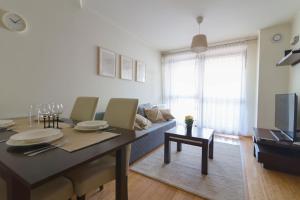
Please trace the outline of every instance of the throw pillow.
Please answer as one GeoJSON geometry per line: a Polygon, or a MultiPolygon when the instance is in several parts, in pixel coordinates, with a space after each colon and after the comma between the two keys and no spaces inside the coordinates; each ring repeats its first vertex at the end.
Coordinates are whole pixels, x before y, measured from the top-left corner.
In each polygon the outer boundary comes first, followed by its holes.
{"type": "Polygon", "coordinates": [[[152,108],[152,105],[149,103],[145,103],[147,104],[140,104],[138,107],[138,109],[137,113],[145,117],[146,116],[144,110],[144,109],[148,109],[152,108]]]}
{"type": "Polygon", "coordinates": [[[159,109],[157,108],[153,108],[151,109],[145,109],[145,113],[147,117],[151,122],[156,123],[158,122],[162,122],[166,121],[163,117],[163,116],[159,109]]]}
{"type": "Polygon", "coordinates": [[[134,129],[137,130],[142,130],[142,129],[135,121],[134,125],[134,129]]]}
{"type": "Polygon", "coordinates": [[[139,125],[139,127],[141,127],[143,129],[149,129],[147,128],[151,127],[152,124],[151,121],[150,121],[141,115],[140,114],[136,114],[136,118],[135,123],[139,125]]]}
{"type": "Polygon", "coordinates": [[[162,114],[164,119],[168,121],[172,119],[176,119],[175,118],[170,112],[170,109],[160,109],[160,111],[162,114]]]}

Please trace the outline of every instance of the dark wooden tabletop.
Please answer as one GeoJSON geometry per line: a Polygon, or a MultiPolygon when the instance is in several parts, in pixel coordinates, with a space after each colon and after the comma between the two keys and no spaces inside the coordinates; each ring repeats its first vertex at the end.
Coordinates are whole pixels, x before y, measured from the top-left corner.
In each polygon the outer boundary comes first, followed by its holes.
{"type": "MultiPolygon", "coordinates": [[[[15,176],[29,188],[34,188],[46,181],[84,163],[91,161],[116,150],[121,146],[129,144],[146,135],[145,133],[135,133],[137,132],[121,129],[114,129],[113,133],[120,133],[120,136],[114,138],[79,150],[71,153],[58,148],[32,157],[25,156],[21,151],[10,147],[4,142],[0,144],[0,168],[15,176]]],[[[6,132],[8,133],[0,133],[0,140],[8,137],[12,133],[6,132]]]]}
{"type": "Polygon", "coordinates": [[[168,134],[172,136],[172,135],[178,137],[190,139],[199,140],[210,140],[212,137],[214,133],[214,130],[212,129],[196,127],[193,127],[192,130],[191,136],[189,136],[186,134],[186,130],[185,126],[179,125],[165,132],[168,134]]]}

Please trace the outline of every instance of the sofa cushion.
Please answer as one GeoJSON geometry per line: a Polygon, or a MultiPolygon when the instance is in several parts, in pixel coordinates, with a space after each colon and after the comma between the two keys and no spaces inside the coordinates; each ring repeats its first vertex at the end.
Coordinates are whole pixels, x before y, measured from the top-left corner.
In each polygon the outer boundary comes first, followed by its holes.
{"type": "Polygon", "coordinates": [[[172,125],[172,127],[176,125],[176,121],[174,120],[169,120],[171,121],[167,121],[156,123],[152,123],[152,126],[149,128],[145,130],[140,130],[136,132],[141,133],[147,133],[151,134],[151,133],[159,130],[164,128],[165,127],[169,127],[167,126],[172,125]]]}
{"type": "Polygon", "coordinates": [[[140,128],[145,129],[149,129],[147,128],[151,127],[152,124],[151,121],[144,117],[138,114],[136,114],[136,117],[135,122],[140,128]]]}
{"type": "Polygon", "coordinates": [[[154,123],[166,121],[163,116],[159,109],[157,108],[154,108],[150,109],[146,109],[144,110],[147,117],[150,121],[154,123]]]}
{"type": "Polygon", "coordinates": [[[146,117],[144,110],[144,109],[148,109],[152,108],[152,104],[148,103],[144,104],[140,104],[138,107],[138,109],[137,114],[142,115],[140,116],[146,117]]]}
{"type": "Polygon", "coordinates": [[[143,128],[141,128],[139,124],[136,122],[134,124],[134,130],[143,130],[143,128]]]}
{"type": "Polygon", "coordinates": [[[171,114],[170,109],[160,109],[160,111],[162,114],[164,119],[168,121],[172,119],[175,119],[175,117],[171,114]]]}

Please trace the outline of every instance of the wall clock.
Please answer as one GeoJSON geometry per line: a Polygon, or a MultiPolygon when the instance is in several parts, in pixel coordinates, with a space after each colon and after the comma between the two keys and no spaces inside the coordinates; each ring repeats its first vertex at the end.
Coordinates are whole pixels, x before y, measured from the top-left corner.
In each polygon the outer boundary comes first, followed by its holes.
{"type": "Polygon", "coordinates": [[[3,14],[1,19],[3,24],[5,28],[11,31],[20,32],[26,30],[27,24],[24,18],[23,18],[19,15],[15,13],[11,12],[7,12],[3,14]]]}
{"type": "Polygon", "coordinates": [[[273,43],[274,42],[278,42],[281,41],[282,37],[282,35],[278,33],[276,34],[274,34],[272,38],[273,43]]]}

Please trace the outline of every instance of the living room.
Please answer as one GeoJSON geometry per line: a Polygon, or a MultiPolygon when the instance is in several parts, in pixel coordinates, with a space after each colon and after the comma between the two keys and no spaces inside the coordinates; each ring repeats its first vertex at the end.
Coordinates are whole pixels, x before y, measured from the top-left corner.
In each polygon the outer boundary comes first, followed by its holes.
{"type": "Polygon", "coordinates": [[[0,82],[1,93],[0,114],[0,199],[21,200],[37,199],[42,200],[95,199],[167,199],[300,199],[300,180],[299,139],[297,133],[300,123],[298,100],[299,91],[300,61],[300,2],[295,0],[277,1],[251,1],[241,2],[229,0],[219,2],[190,0],[139,1],[129,0],[118,1],[90,0],[66,0],[36,1],[0,0],[0,61],[1,65],[0,82]],[[51,127],[51,134],[57,134],[61,137],[50,142],[44,141],[37,144],[13,143],[22,134],[38,137],[51,127]],[[99,122],[103,127],[96,133],[79,127],[84,121],[87,127],[99,122]],[[135,133],[130,135],[127,129],[135,133]]]}

